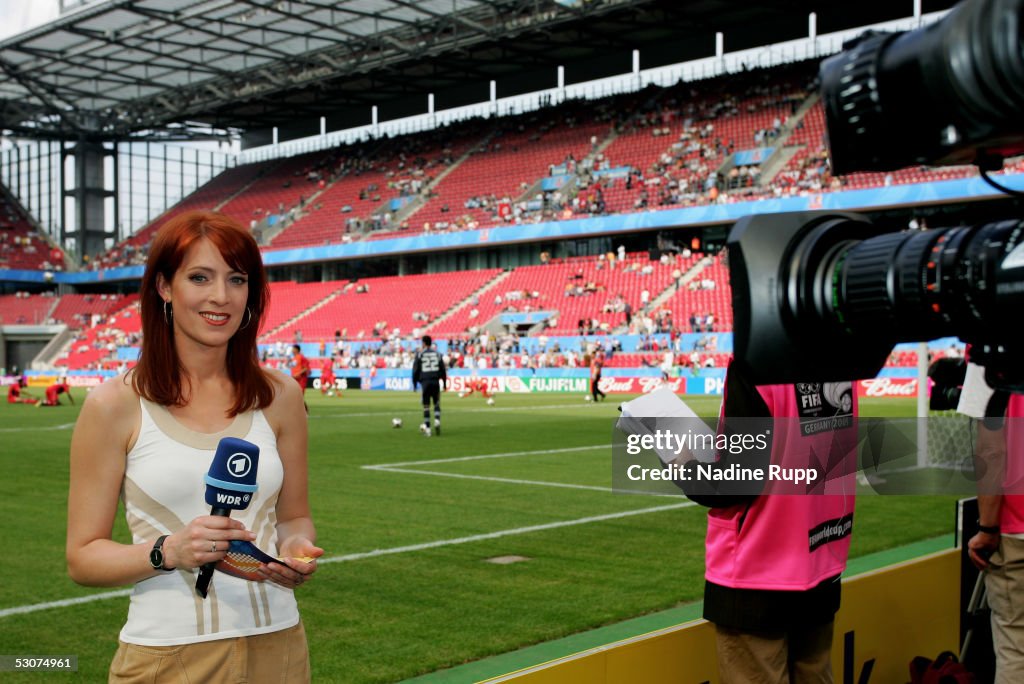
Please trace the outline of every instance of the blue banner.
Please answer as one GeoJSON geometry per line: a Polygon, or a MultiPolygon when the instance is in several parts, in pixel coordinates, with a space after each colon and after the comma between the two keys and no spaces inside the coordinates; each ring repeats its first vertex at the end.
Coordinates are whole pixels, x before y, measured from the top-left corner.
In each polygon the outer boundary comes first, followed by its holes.
{"type": "Polygon", "coordinates": [[[744,150],[734,153],[733,158],[735,166],[759,165],[774,153],[775,148],[771,147],[766,147],[762,148],[756,148],[744,150]]]}
{"type": "MultiPolygon", "coordinates": [[[[402,252],[430,251],[512,243],[592,237],[610,234],[697,225],[730,223],[747,215],[813,210],[855,211],[869,209],[943,203],[1004,196],[978,177],[779,198],[770,198],[727,204],[718,204],[514,226],[507,226],[443,234],[421,234],[416,236],[264,252],[264,263],[268,266],[360,258],[402,252]]],[[[70,284],[140,279],[143,269],[141,265],[96,272],[53,273],[53,282],[70,284]]],[[[46,282],[42,271],[0,270],[0,280],[26,282],[46,282]]],[[[1024,173],[999,175],[1000,182],[1013,189],[1024,191],[1024,173]]]]}

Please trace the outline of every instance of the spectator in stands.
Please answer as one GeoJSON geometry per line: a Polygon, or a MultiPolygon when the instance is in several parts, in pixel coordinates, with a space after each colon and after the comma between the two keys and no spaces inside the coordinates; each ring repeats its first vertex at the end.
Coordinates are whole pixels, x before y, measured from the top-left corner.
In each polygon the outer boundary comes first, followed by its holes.
{"type": "Polygon", "coordinates": [[[84,405],[71,441],[70,493],[68,500],[67,561],[72,580],[89,587],[137,584],[110,674],[111,681],[162,668],[170,652],[180,673],[201,681],[228,681],[240,668],[273,679],[309,676],[306,640],[292,591],[317,569],[313,558],[320,556],[306,496],[306,425],[299,394],[287,379],[258,367],[256,337],[270,295],[257,244],[248,231],[236,221],[212,212],[189,212],[173,218],[157,232],[140,288],[145,343],[135,369],[94,389],[84,405]],[[219,435],[242,436],[261,447],[258,489],[247,509],[230,517],[209,515],[209,505],[193,495],[207,470],[219,435]],[[191,580],[200,566],[222,560],[232,539],[251,541],[284,560],[258,568],[261,586],[223,573],[217,574],[208,610],[196,612],[196,595],[191,580]],[[123,498],[134,542],[126,545],[110,538],[119,502],[123,498]],[[250,604],[253,590],[261,596],[262,611],[233,610],[250,604]],[[210,621],[209,609],[220,617],[210,621]]]}

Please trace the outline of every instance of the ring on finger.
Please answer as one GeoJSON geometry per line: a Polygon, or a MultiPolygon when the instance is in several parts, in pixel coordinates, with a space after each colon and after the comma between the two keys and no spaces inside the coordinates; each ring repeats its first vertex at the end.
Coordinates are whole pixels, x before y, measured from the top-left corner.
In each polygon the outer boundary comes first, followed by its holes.
{"type": "Polygon", "coordinates": [[[217,551],[217,542],[212,540],[211,545],[211,552],[214,553],[217,551]]]}

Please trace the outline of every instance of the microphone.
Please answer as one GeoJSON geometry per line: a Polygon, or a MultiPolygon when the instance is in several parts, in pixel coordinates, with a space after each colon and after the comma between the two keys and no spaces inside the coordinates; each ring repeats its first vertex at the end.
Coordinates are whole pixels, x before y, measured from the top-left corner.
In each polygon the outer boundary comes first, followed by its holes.
{"type": "MultiPolygon", "coordinates": [[[[211,515],[229,517],[232,510],[242,510],[248,507],[252,497],[258,488],[256,478],[260,447],[250,442],[230,437],[220,439],[208,472],[204,478],[206,485],[205,500],[211,507],[211,515]]],[[[216,562],[209,562],[202,566],[196,582],[196,592],[205,600],[216,562]]]]}

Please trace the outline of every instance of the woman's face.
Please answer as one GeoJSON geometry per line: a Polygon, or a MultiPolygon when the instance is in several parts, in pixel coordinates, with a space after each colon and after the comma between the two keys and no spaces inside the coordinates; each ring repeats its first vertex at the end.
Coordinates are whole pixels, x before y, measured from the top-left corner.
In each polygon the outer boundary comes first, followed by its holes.
{"type": "Polygon", "coordinates": [[[162,275],[157,277],[160,296],[173,308],[173,322],[176,344],[190,342],[203,346],[225,346],[243,323],[248,323],[245,311],[249,293],[248,276],[230,267],[226,262],[215,245],[207,239],[201,238],[192,244],[169,284],[162,275]]]}

